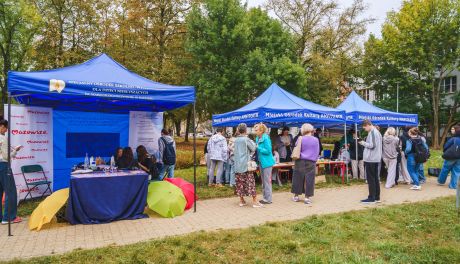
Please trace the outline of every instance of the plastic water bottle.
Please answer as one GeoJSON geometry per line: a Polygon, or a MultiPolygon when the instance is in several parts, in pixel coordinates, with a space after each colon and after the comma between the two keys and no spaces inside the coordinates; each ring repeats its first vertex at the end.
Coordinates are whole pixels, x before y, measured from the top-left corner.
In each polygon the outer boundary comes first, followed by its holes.
{"type": "Polygon", "coordinates": [[[111,156],[110,163],[110,172],[113,172],[115,165],[115,161],[114,156],[111,156]]]}
{"type": "Polygon", "coordinates": [[[95,161],[93,156],[91,156],[89,162],[89,167],[92,168],[95,166],[95,161]]]}
{"type": "Polygon", "coordinates": [[[87,152],[85,157],[84,164],[84,168],[85,170],[88,169],[89,165],[89,161],[88,154],[87,152]]]}

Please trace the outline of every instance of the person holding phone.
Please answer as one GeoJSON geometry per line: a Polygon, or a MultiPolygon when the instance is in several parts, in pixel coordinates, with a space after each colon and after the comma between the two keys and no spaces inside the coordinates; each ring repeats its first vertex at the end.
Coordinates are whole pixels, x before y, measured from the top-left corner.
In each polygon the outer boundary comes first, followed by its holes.
{"type": "Polygon", "coordinates": [[[17,216],[17,191],[15,182],[14,177],[10,177],[8,173],[8,152],[10,151],[11,158],[15,157],[18,151],[19,151],[24,147],[20,146],[15,147],[10,150],[8,148],[8,138],[7,134],[8,128],[8,120],[0,120],[0,175],[0,194],[2,197],[4,192],[6,196],[4,212],[2,210],[2,206],[0,202],[0,213],[2,213],[2,224],[8,224],[8,219],[13,223],[18,223],[23,222],[21,218],[17,216]]]}

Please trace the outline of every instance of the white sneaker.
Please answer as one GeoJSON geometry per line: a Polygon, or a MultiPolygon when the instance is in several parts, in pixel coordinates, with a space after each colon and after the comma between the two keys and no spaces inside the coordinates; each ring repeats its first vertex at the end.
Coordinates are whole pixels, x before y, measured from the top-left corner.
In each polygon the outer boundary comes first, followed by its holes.
{"type": "Polygon", "coordinates": [[[414,190],[421,190],[422,189],[421,186],[414,185],[409,189],[414,190]]]}
{"type": "Polygon", "coordinates": [[[255,203],[251,206],[254,208],[263,208],[264,206],[262,204],[258,203],[255,203]]]}
{"type": "Polygon", "coordinates": [[[312,202],[309,198],[305,198],[304,203],[305,204],[311,204],[312,202]]]}
{"type": "Polygon", "coordinates": [[[293,202],[299,202],[299,197],[298,196],[294,196],[292,199],[293,202]]]}

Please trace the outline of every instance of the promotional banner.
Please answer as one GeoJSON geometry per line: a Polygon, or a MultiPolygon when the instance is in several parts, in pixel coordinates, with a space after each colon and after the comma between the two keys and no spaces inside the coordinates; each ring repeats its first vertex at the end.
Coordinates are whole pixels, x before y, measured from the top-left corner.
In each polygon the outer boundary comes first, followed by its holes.
{"type": "Polygon", "coordinates": [[[163,112],[152,112],[134,111],[130,111],[129,128],[129,144],[131,148],[135,151],[136,147],[140,145],[145,146],[148,152],[152,154],[158,152],[158,140],[161,135],[161,130],[163,127],[163,112]]]}
{"type": "Polygon", "coordinates": [[[115,114],[95,112],[60,111],[55,109],[53,113],[54,131],[54,158],[55,162],[54,169],[54,189],[58,190],[69,186],[72,167],[83,163],[86,155],[95,157],[100,157],[108,163],[110,158],[115,152],[118,147],[124,147],[128,146],[128,142],[129,114],[115,114]]]}
{"type": "MultiPolygon", "coordinates": [[[[51,108],[35,107],[11,105],[11,119],[9,122],[9,128],[11,132],[11,146],[16,147],[22,144],[23,148],[18,153],[16,158],[12,159],[12,168],[18,192],[18,201],[23,199],[27,194],[27,188],[21,171],[21,167],[27,165],[41,165],[45,173],[47,180],[53,181],[53,112],[51,108]]],[[[42,173],[26,174],[28,182],[32,182],[46,180],[42,173]]],[[[40,197],[47,187],[46,184],[35,188],[32,193],[33,197],[40,197]]],[[[8,106],[4,105],[4,116],[7,117],[8,106]]],[[[30,199],[30,195],[26,198],[30,199]]]]}

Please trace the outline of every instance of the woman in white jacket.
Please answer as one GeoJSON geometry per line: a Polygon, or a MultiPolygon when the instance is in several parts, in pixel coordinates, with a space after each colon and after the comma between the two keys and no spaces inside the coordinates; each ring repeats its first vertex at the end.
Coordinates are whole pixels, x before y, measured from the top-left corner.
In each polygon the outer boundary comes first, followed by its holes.
{"type": "Polygon", "coordinates": [[[228,157],[228,149],[227,142],[226,138],[222,135],[223,129],[218,127],[217,133],[210,138],[208,142],[207,148],[208,152],[207,154],[209,158],[210,163],[208,173],[208,185],[213,186],[214,175],[214,171],[217,167],[216,178],[216,184],[218,187],[222,187],[222,180],[224,164],[224,161],[227,161],[228,157]]]}

